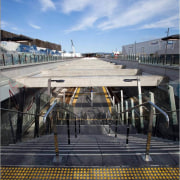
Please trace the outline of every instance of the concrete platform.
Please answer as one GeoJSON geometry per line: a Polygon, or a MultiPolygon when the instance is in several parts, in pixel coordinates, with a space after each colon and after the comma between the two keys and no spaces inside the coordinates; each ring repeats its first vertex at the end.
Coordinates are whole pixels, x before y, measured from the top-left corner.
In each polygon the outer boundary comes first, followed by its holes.
{"type": "Polygon", "coordinates": [[[123,65],[117,65],[103,61],[99,59],[78,59],[80,60],[71,61],[60,65],[55,68],[49,70],[44,71],[44,70],[40,73],[31,76],[15,78],[18,83],[26,86],[27,87],[47,87],[48,81],[49,78],[55,80],[63,80],[65,81],[60,83],[54,82],[51,83],[51,87],[91,87],[112,86],[116,87],[137,86],[137,81],[129,82],[123,81],[126,79],[135,79],[139,78],[141,82],[141,86],[157,86],[162,83],[168,80],[162,76],[141,76],[139,70],[135,69],[122,69],[123,65]]]}

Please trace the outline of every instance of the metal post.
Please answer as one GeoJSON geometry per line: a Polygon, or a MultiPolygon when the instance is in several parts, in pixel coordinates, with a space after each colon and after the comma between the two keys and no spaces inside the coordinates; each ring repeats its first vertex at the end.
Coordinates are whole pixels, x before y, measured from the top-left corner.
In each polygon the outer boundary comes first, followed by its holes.
{"type": "Polygon", "coordinates": [[[126,146],[128,143],[129,131],[129,123],[127,127],[126,140],[126,146]]]}
{"type": "Polygon", "coordinates": [[[108,120],[107,119],[108,119],[108,115],[106,111],[106,125],[108,124],[108,120]]]}
{"type": "Polygon", "coordinates": [[[56,124],[57,112],[53,112],[53,126],[54,136],[55,150],[56,155],[58,158],[59,154],[58,143],[57,130],[56,124]]]}
{"type": "MultiPolygon", "coordinates": [[[[140,80],[138,77],[137,79],[138,91],[139,105],[142,104],[142,96],[141,87],[140,80]]],[[[143,111],[142,106],[139,107],[140,115],[140,128],[143,129],[144,129],[144,124],[143,115],[143,111]]]]}
{"type": "Polygon", "coordinates": [[[117,119],[116,117],[116,121],[115,132],[115,138],[117,138],[117,119]]]}
{"type": "MultiPolygon", "coordinates": [[[[132,126],[135,127],[135,113],[134,109],[132,109],[131,114],[132,126]]],[[[134,101],[131,97],[130,99],[131,103],[131,108],[134,108],[134,101]]]]}
{"type": "Polygon", "coordinates": [[[19,64],[21,64],[21,57],[19,53],[18,57],[19,61],[19,64]]]}
{"type": "MultiPolygon", "coordinates": [[[[123,103],[124,105],[123,100],[123,90],[121,90],[121,112],[125,111],[124,110],[124,108],[123,103]]],[[[123,125],[124,123],[124,113],[122,113],[122,118],[121,116],[122,122],[123,125]]]]}
{"type": "Polygon", "coordinates": [[[5,59],[4,54],[2,54],[3,64],[5,67],[5,59]]]}
{"type": "Polygon", "coordinates": [[[40,106],[40,94],[39,92],[36,96],[36,110],[35,115],[36,113],[35,118],[35,125],[34,134],[34,138],[37,137],[39,137],[39,120],[40,106]]]}
{"type": "Polygon", "coordinates": [[[11,54],[12,61],[12,65],[14,65],[14,61],[13,54],[11,54]]]}
{"type": "Polygon", "coordinates": [[[70,133],[69,120],[69,115],[68,112],[66,116],[67,128],[68,140],[68,144],[70,144],[70,133]]]}
{"type": "Polygon", "coordinates": [[[113,108],[115,105],[115,97],[113,95],[113,108]]]}
{"type": "Polygon", "coordinates": [[[118,115],[119,125],[120,123],[120,103],[118,103],[118,115]]]}
{"type": "Polygon", "coordinates": [[[25,91],[24,87],[22,88],[20,88],[19,97],[19,103],[18,107],[19,105],[19,110],[17,119],[17,123],[16,136],[16,141],[21,141],[22,136],[22,132],[23,118],[23,113],[20,112],[23,112],[24,107],[25,95],[25,91]]]}
{"type": "Polygon", "coordinates": [[[27,63],[27,57],[25,53],[25,63],[27,63]]]}
{"type": "Polygon", "coordinates": [[[154,112],[152,106],[150,108],[150,115],[149,120],[148,133],[147,137],[146,150],[145,156],[143,156],[143,159],[146,161],[152,161],[152,160],[149,154],[151,140],[152,132],[153,117],[154,112]]]}
{"type": "Polygon", "coordinates": [[[75,118],[75,138],[77,138],[77,134],[76,123],[76,116],[75,118]]]}
{"type": "Polygon", "coordinates": [[[80,117],[79,119],[79,135],[80,133],[80,117]]]}
{"type": "MultiPolygon", "coordinates": [[[[11,129],[12,139],[13,137],[13,142],[15,145],[16,141],[14,131],[12,122],[11,117],[11,112],[9,112],[9,121],[11,129]]],[[[10,109],[11,105],[11,96],[9,99],[8,109],[10,109]]]]}
{"type": "MultiPolygon", "coordinates": [[[[128,118],[129,113],[130,112],[126,111],[126,125],[128,125],[128,120],[129,116],[128,118]]],[[[128,110],[128,101],[125,101],[125,109],[128,110]]]]}
{"type": "MultiPolygon", "coordinates": [[[[149,92],[150,100],[151,102],[155,104],[154,93],[153,92],[149,92]]],[[[152,107],[154,112],[153,119],[153,127],[157,126],[156,125],[156,115],[155,114],[156,112],[154,107],[152,107]]]]}
{"type": "Polygon", "coordinates": [[[55,164],[59,164],[62,159],[62,158],[59,157],[59,153],[58,140],[58,136],[56,124],[57,114],[57,112],[53,112],[53,128],[54,138],[55,152],[55,156],[53,160],[53,161],[55,164]]]}

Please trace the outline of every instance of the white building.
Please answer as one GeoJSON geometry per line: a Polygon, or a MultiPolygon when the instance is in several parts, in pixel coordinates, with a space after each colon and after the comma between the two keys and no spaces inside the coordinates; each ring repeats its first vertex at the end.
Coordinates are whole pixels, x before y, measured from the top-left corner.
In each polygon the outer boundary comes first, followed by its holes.
{"type": "Polygon", "coordinates": [[[169,36],[169,38],[168,40],[163,40],[161,39],[166,39],[168,38],[156,39],[152,40],[143,42],[126,45],[122,47],[122,54],[125,55],[135,55],[139,56],[144,55],[155,55],[172,54],[179,54],[179,35],[172,35],[174,36],[169,36]],[[171,37],[175,37],[173,38],[175,39],[170,38],[171,37]],[[177,38],[176,40],[175,38],[176,36],[177,38]]]}

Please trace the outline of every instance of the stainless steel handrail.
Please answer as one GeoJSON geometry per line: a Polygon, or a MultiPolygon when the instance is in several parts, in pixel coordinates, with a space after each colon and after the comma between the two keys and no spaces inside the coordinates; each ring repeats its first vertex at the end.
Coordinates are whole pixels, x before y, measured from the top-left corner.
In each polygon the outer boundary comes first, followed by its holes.
{"type": "Polygon", "coordinates": [[[145,102],[139,105],[133,106],[135,107],[129,108],[129,109],[119,113],[120,114],[128,112],[141,106],[143,106],[147,104],[149,104],[156,108],[160,113],[164,115],[168,123],[168,127],[169,125],[169,118],[168,114],[156,105],[150,101],[146,101],[148,102],[145,102]]]}
{"type": "Polygon", "coordinates": [[[54,107],[56,106],[57,102],[56,100],[51,107],[50,107],[46,113],[43,118],[43,122],[45,123],[48,116],[54,107]]]}
{"type": "MultiPolygon", "coordinates": [[[[150,114],[150,116],[148,128],[147,139],[146,148],[146,152],[144,156],[143,157],[144,160],[147,161],[152,161],[152,160],[149,154],[151,139],[152,134],[153,118],[154,111],[152,107],[152,106],[156,109],[162,114],[163,114],[168,124],[168,128],[169,126],[169,118],[168,114],[156,105],[150,101],[146,101],[148,102],[145,102],[141,104],[131,108],[127,110],[120,113],[119,114],[125,113],[130,111],[136,108],[141,106],[145,106],[147,104],[151,105],[150,114]]],[[[129,131],[129,127],[128,125],[127,131],[127,135],[126,144],[128,144],[128,137],[129,131]]]]}

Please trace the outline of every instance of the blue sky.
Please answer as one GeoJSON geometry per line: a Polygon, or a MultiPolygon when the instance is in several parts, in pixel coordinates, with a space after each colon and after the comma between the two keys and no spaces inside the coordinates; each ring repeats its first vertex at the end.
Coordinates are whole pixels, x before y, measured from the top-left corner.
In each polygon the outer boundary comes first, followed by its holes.
{"type": "Polygon", "coordinates": [[[33,38],[37,38],[43,40],[48,41],[62,45],[62,49],[68,51],[72,51],[71,46],[71,39],[73,40],[76,52],[111,52],[114,50],[121,50],[122,46],[128,44],[133,44],[135,41],[140,42],[158,38],[165,37],[168,27],[170,28],[170,34],[179,34],[179,0],[1,0],[1,28],[8,31],[29,36],[33,38]]]}

